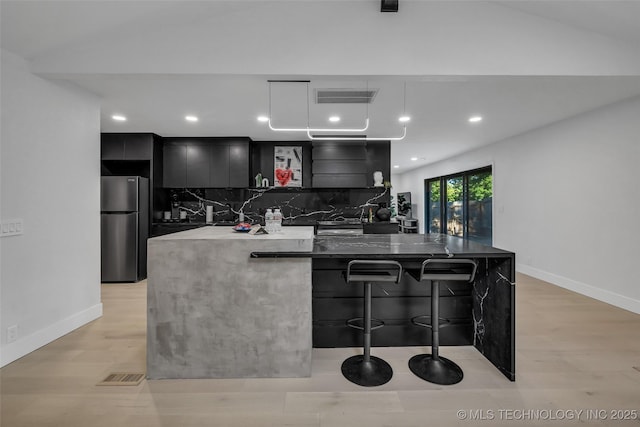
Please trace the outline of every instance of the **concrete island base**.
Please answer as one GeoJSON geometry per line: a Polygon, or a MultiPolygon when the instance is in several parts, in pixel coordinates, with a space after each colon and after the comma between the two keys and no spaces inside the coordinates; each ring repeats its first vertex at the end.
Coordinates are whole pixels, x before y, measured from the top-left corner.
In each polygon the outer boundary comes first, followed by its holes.
{"type": "Polygon", "coordinates": [[[256,251],[311,252],[313,247],[313,227],[284,227],[282,233],[265,235],[251,235],[235,232],[229,227],[204,227],[149,239],[148,244],[147,369],[148,379],[180,378],[309,377],[311,373],[312,330],[311,321],[311,258],[250,259],[250,253],[256,251]]]}

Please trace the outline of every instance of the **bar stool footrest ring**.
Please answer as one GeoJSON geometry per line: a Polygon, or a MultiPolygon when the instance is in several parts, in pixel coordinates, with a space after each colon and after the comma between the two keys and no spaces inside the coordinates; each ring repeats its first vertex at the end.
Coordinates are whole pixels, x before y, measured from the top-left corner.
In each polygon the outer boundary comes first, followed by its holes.
{"type": "MultiPolygon", "coordinates": [[[[356,317],[358,318],[353,318],[346,321],[346,325],[352,328],[360,330],[364,330],[364,318],[360,317],[356,317]]],[[[381,328],[385,325],[384,321],[377,319],[371,318],[371,330],[375,330],[381,328]]]]}
{"type": "MultiPolygon", "coordinates": [[[[431,318],[430,315],[419,315],[421,316],[416,316],[410,319],[413,324],[421,327],[432,328],[430,321],[431,318]],[[422,319],[426,319],[426,321],[420,320],[422,319]],[[429,323],[425,322],[428,321],[429,323]]],[[[448,326],[450,326],[450,320],[446,318],[439,318],[439,326],[440,328],[448,326]]]]}

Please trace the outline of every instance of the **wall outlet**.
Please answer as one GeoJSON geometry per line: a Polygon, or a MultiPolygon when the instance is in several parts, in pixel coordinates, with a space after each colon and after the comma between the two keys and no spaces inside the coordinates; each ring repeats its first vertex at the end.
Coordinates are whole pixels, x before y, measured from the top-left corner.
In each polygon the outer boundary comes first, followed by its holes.
{"type": "Polygon", "coordinates": [[[20,235],[23,234],[23,219],[13,219],[11,220],[2,221],[0,230],[1,230],[0,238],[1,237],[20,235]]]}
{"type": "Polygon", "coordinates": [[[14,325],[7,328],[7,342],[10,343],[16,341],[18,337],[18,325],[14,325]]]}

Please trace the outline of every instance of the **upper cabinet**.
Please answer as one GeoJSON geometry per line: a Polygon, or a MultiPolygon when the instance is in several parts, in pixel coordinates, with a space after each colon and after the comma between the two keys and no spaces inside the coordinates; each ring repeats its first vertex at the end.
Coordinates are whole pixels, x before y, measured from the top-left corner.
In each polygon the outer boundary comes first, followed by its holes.
{"type": "Polygon", "coordinates": [[[390,141],[281,141],[263,141],[256,143],[245,137],[172,137],[163,139],[163,188],[247,188],[255,186],[254,176],[260,175],[274,185],[274,155],[276,146],[302,146],[302,179],[304,188],[364,188],[373,186],[373,172],[382,171],[384,180],[390,180],[390,141]]]}
{"type": "Polygon", "coordinates": [[[186,145],[169,145],[165,142],[163,149],[163,187],[186,187],[186,160],[187,156],[186,145]]]}
{"type": "Polygon", "coordinates": [[[249,149],[249,143],[236,142],[228,145],[228,160],[229,172],[228,170],[229,187],[246,187],[250,185],[249,176],[249,160],[250,156],[249,149]]]}
{"type": "Polygon", "coordinates": [[[150,133],[103,133],[101,136],[101,160],[152,160],[153,156],[153,147],[154,135],[150,133]]]}
{"type": "Polygon", "coordinates": [[[243,188],[249,186],[249,138],[200,138],[178,137],[174,138],[164,138],[164,170],[163,177],[164,187],[171,188],[223,188],[236,187],[243,188]]]}
{"type": "Polygon", "coordinates": [[[313,164],[312,187],[317,188],[327,187],[338,188],[357,188],[373,186],[373,172],[382,171],[385,180],[389,180],[390,166],[390,141],[382,141],[368,142],[362,141],[313,141],[313,164]]]}

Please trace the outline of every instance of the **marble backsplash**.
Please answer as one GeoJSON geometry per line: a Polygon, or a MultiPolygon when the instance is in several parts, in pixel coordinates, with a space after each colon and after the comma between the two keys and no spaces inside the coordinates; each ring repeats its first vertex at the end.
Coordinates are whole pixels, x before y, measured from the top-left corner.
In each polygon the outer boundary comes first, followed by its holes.
{"type": "MultiPolygon", "coordinates": [[[[190,222],[205,222],[207,206],[213,206],[213,222],[238,221],[240,211],[244,214],[245,221],[255,223],[264,221],[264,215],[267,208],[280,208],[283,214],[283,223],[288,224],[314,224],[319,220],[340,220],[346,218],[356,218],[367,220],[370,208],[374,214],[382,202],[390,207],[390,189],[383,187],[348,189],[326,189],[272,188],[240,189],[196,189],[166,190],[168,200],[180,203],[179,209],[185,211],[190,222]]],[[[167,205],[166,210],[171,209],[167,205]]]]}

